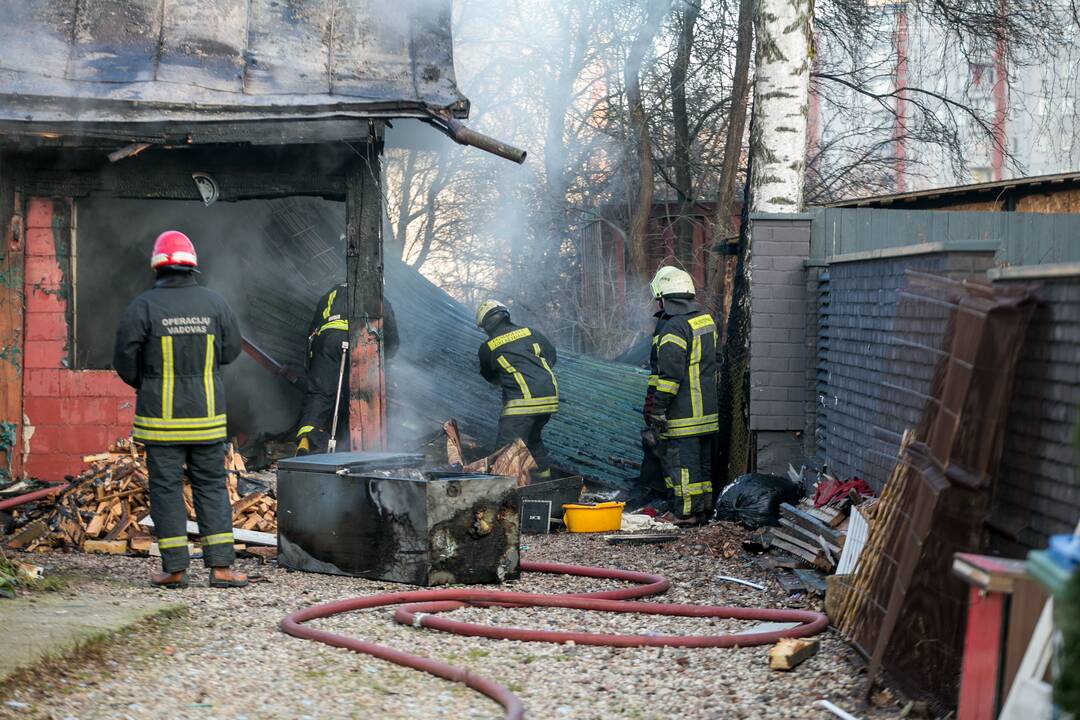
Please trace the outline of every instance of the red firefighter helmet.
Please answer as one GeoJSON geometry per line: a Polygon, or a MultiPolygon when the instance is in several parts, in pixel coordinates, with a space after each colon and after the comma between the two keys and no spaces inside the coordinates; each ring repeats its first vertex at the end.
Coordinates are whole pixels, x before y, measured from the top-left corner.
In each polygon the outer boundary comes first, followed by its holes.
{"type": "Polygon", "coordinates": [[[183,266],[197,268],[198,264],[196,252],[193,243],[184,233],[173,230],[167,230],[159,235],[155,241],[151,259],[151,268],[155,270],[162,267],[171,266],[183,266]]]}

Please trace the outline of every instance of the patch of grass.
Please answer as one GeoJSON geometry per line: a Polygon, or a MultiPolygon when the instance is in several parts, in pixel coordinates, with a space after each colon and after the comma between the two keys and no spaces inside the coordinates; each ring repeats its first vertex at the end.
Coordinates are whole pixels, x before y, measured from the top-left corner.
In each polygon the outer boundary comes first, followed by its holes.
{"type": "Polygon", "coordinates": [[[471,649],[467,651],[466,656],[470,659],[477,659],[490,656],[490,652],[486,650],[480,649],[471,649]]]}
{"type": "MultiPolygon", "coordinates": [[[[145,646],[136,650],[135,656],[159,656],[162,637],[179,619],[188,617],[188,607],[180,605],[172,605],[164,608],[143,619],[139,625],[127,631],[116,632],[107,630],[96,631],[80,638],[71,649],[41,658],[35,663],[13,673],[0,683],[0,702],[9,699],[15,690],[29,690],[35,693],[54,693],[64,686],[58,682],[62,678],[97,678],[106,677],[107,673],[97,671],[97,666],[103,664],[115,650],[130,640],[132,633],[148,641],[145,646]],[[145,648],[153,648],[153,652],[147,652],[145,648]]],[[[131,653],[131,646],[126,645],[122,648],[126,656],[131,653]]]]}

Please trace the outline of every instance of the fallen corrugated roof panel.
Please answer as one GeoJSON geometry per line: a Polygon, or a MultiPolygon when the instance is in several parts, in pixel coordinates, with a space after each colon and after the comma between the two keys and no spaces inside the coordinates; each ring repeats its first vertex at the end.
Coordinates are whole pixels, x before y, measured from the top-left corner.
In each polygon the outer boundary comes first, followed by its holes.
{"type": "MultiPolygon", "coordinates": [[[[471,312],[410,267],[396,260],[386,263],[386,296],[393,306],[402,337],[400,353],[389,363],[391,432],[406,435],[437,429],[436,421],[456,417],[463,432],[489,444],[493,441],[500,409],[500,391],[479,376],[477,350],[486,337],[475,327],[471,312]]],[[[561,350],[555,370],[560,387],[560,409],[545,429],[545,441],[557,464],[607,483],[625,485],[638,471],[620,466],[621,461],[639,462],[641,457],[639,408],[646,389],[648,372],[628,365],[604,362],[561,350]]]]}
{"type": "MultiPolygon", "coordinates": [[[[476,351],[486,338],[474,325],[472,312],[409,266],[394,258],[385,258],[385,294],[393,308],[401,334],[401,347],[387,368],[390,438],[393,449],[414,450],[418,440],[435,435],[445,420],[456,417],[461,431],[484,444],[493,445],[501,404],[500,391],[480,377],[476,351]]],[[[266,241],[261,250],[268,258],[259,271],[244,275],[252,283],[245,313],[245,332],[279,361],[303,367],[306,329],[318,298],[344,275],[343,206],[302,197],[271,201],[272,220],[265,225],[266,241]]],[[[560,385],[560,410],[545,429],[545,441],[559,465],[610,484],[624,485],[638,470],[623,467],[620,461],[640,462],[640,408],[647,384],[647,372],[629,365],[599,361],[560,349],[555,371],[560,385]]]]}
{"type": "Polygon", "coordinates": [[[423,116],[428,105],[467,115],[468,103],[456,86],[450,22],[451,0],[307,0],[303,3],[274,0],[215,0],[211,2],[165,2],[161,0],[0,0],[5,42],[0,43],[0,120],[32,123],[170,123],[301,118],[423,116]]]}

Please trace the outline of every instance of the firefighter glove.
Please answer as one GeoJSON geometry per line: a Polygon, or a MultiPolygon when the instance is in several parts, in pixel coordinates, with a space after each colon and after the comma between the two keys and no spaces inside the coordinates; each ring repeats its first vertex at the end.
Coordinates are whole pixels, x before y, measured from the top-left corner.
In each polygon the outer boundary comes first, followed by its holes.
{"type": "Polygon", "coordinates": [[[666,415],[662,414],[653,414],[649,416],[648,422],[651,428],[661,433],[665,432],[669,428],[669,423],[666,415]]]}

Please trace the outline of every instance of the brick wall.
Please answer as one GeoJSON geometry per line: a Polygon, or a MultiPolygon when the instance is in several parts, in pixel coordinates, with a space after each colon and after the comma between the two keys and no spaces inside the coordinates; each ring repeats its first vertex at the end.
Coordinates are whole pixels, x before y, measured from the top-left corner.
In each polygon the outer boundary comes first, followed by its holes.
{"type": "Polygon", "coordinates": [[[1076,477],[1080,455],[1075,446],[1080,400],[1080,277],[1041,280],[1039,305],[1032,319],[1016,371],[1014,391],[1007,422],[1005,447],[992,503],[991,525],[996,531],[994,541],[1000,550],[1011,553],[1019,546],[1028,548],[1045,546],[1049,534],[1072,532],[1080,516],[1080,480],[1076,477]]]}
{"type": "Polygon", "coordinates": [[[906,270],[938,274],[959,279],[983,279],[993,260],[993,254],[963,252],[887,257],[849,262],[832,262],[820,274],[816,289],[808,285],[809,301],[819,304],[819,323],[815,436],[818,461],[843,480],[856,474],[879,489],[893,466],[902,431],[917,426],[936,362],[934,353],[899,343],[895,326],[898,310],[911,313],[904,324],[903,340],[931,347],[938,346],[945,330],[947,311],[925,304],[915,308],[901,303],[900,293],[906,270]]]}
{"type": "Polygon", "coordinates": [[[82,470],[82,455],[104,451],[112,440],[129,435],[134,412],[134,392],[111,371],[79,371],[70,368],[72,333],[71,326],[73,289],[71,267],[74,217],[70,199],[29,198],[27,204],[25,238],[25,310],[23,384],[26,447],[30,449],[23,470],[30,476],[55,482],[82,470]]]}
{"type": "Polygon", "coordinates": [[[754,218],[751,275],[750,429],[756,431],[801,431],[805,423],[807,351],[806,262],[810,246],[810,219],[803,216],[754,218]]]}

